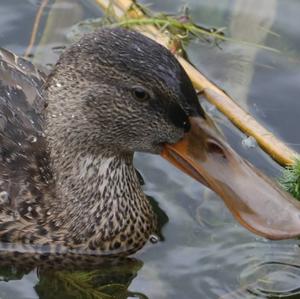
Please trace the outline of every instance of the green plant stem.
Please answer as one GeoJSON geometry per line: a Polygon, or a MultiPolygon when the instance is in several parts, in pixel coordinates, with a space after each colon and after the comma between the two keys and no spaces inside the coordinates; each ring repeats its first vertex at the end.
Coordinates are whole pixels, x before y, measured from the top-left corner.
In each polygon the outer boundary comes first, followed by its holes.
{"type": "Polygon", "coordinates": [[[262,45],[255,44],[253,43],[240,40],[237,40],[233,38],[227,37],[220,33],[220,30],[212,31],[207,30],[198,26],[193,23],[189,22],[181,22],[175,18],[168,17],[164,18],[157,18],[153,17],[150,18],[126,19],[117,23],[116,23],[111,26],[121,26],[130,27],[140,25],[153,25],[166,28],[167,27],[171,29],[173,28],[193,34],[197,36],[201,35],[208,36],[213,38],[245,45],[247,46],[260,48],[277,53],[281,52],[274,48],[262,45]]]}

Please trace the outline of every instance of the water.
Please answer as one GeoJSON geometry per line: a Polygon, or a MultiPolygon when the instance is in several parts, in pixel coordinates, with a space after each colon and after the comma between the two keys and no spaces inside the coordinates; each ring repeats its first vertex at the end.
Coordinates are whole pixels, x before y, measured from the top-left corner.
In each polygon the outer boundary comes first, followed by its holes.
{"type": "MultiPolygon", "coordinates": [[[[21,270],[4,266],[0,267],[0,298],[108,298],[102,294],[114,294],[115,298],[247,298],[299,298],[300,276],[300,252],[298,240],[272,242],[255,236],[236,224],[222,202],[212,192],[176,170],[166,162],[155,156],[137,153],[135,163],[146,183],[144,187],[146,193],[159,203],[159,212],[162,229],[159,243],[150,243],[132,258],[102,266],[94,266],[90,269],[83,269],[79,264],[71,269],[64,267],[40,265],[37,269],[24,265],[21,270]]],[[[190,11],[194,19],[202,24],[218,27],[226,27],[236,39],[242,39],[252,42],[260,40],[269,46],[280,50],[280,54],[232,43],[222,44],[218,47],[195,41],[189,44],[187,51],[192,62],[210,78],[234,97],[258,119],[295,149],[300,151],[300,139],[298,129],[300,106],[299,96],[300,57],[299,21],[300,3],[295,0],[278,1],[272,0],[260,1],[260,7],[253,6],[253,1],[239,0],[234,1],[202,0],[189,0],[190,11]]],[[[69,40],[65,38],[70,32],[72,26],[83,19],[101,17],[101,12],[93,1],[65,0],[61,1],[50,1],[42,17],[36,40],[39,46],[33,49],[35,62],[47,67],[51,67],[69,40]],[[46,24],[49,14],[58,26],[53,28],[46,24]],[[59,13],[65,17],[54,19],[59,13]]],[[[34,17],[41,0],[2,0],[0,4],[0,45],[23,55],[28,45],[34,17]]],[[[277,176],[280,168],[256,146],[243,146],[244,136],[214,109],[210,109],[233,146],[239,153],[270,175],[277,176]]],[[[176,0],[160,1],[152,1],[152,9],[159,11],[176,12],[183,3],[176,0]]]]}

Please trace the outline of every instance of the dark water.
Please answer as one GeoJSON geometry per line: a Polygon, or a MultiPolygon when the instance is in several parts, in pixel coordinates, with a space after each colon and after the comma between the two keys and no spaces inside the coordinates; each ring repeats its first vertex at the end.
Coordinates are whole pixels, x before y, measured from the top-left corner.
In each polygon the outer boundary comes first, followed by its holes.
{"type": "MultiPolygon", "coordinates": [[[[145,192],[160,204],[162,222],[168,221],[162,228],[164,241],[149,245],[132,259],[111,265],[100,266],[84,271],[80,268],[53,270],[41,267],[21,271],[7,267],[0,268],[0,298],[209,298],[300,298],[300,252],[298,240],[272,242],[255,236],[236,224],[222,202],[210,191],[179,172],[158,157],[144,154],[136,154],[135,163],[145,179],[145,192]]],[[[236,43],[222,43],[219,48],[212,44],[194,41],[188,45],[187,51],[192,62],[212,80],[223,88],[265,125],[300,152],[300,137],[297,127],[300,117],[299,85],[300,77],[300,28],[299,24],[300,4],[297,0],[274,1],[270,0],[259,1],[259,7],[250,0],[188,0],[191,14],[198,23],[216,27],[225,27],[235,38],[266,45],[279,49],[278,53],[236,43]]],[[[36,39],[37,48],[33,48],[35,62],[45,66],[53,64],[62,47],[68,44],[72,26],[82,20],[102,16],[101,12],[93,0],[50,1],[44,12],[36,39]]],[[[0,5],[0,45],[23,55],[28,45],[35,15],[41,1],[35,0],[1,0],[0,5]]],[[[277,176],[280,168],[256,147],[250,148],[242,146],[243,135],[239,132],[223,117],[212,109],[212,113],[221,125],[232,145],[244,156],[270,175],[277,176]]],[[[153,1],[153,9],[158,11],[177,12],[182,4],[180,0],[153,1]]]]}

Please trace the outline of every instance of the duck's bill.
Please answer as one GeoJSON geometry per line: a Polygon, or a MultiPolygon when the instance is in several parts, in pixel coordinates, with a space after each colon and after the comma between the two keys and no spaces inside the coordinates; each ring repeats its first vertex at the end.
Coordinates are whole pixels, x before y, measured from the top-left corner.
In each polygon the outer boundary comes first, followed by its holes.
{"type": "Polygon", "coordinates": [[[292,238],[300,235],[300,204],[287,193],[280,188],[276,183],[263,174],[248,162],[242,159],[223,139],[216,129],[205,120],[197,117],[190,117],[191,128],[184,138],[174,145],[165,145],[161,155],[181,170],[183,171],[216,192],[222,198],[229,209],[238,222],[251,231],[261,236],[271,239],[283,239],[292,238]]]}

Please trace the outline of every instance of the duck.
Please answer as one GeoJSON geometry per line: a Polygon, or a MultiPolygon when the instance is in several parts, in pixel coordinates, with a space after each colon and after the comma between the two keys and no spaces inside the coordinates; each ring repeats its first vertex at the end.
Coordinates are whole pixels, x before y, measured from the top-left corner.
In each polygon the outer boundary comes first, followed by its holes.
{"type": "Polygon", "coordinates": [[[54,251],[65,250],[106,255],[132,254],[142,248],[156,229],[157,219],[149,201],[143,192],[133,161],[135,151],[160,155],[182,171],[213,190],[221,197],[238,222],[254,233],[272,239],[291,238],[300,235],[300,205],[270,179],[238,155],[230,146],[201,106],[190,79],[173,54],[167,49],[153,40],[133,30],[118,28],[103,28],[85,35],[62,53],[51,73],[47,76],[30,62],[4,49],[0,50],[0,241],[4,243],[38,246],[54,251]]]}

